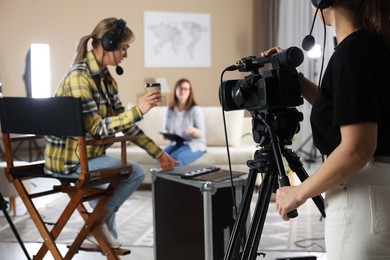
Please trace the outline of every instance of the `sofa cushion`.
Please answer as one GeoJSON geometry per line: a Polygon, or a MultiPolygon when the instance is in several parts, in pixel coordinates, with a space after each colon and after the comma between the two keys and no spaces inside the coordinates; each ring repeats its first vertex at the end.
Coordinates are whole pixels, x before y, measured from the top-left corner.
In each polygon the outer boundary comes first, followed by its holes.
{"type": "Polygon", "coordinates": [[[163,129],[163,121],[166,113],[167,107],[165,106],[157,106],[148,111],[149,112],[145,114],[143,119],[136,124],[153,140],[159,145],[161,146],[165,146],[168,144],[168,140],[164,140],[164,139],[160,133],[163,129]]]}
{"type": "Polygon", "coordinates": [[[255,144],[252,133],[252,117],[244,117],[243,122],[242,132],[241,145],[255,145],[255,144]]]}
{"type": "MultiPolygon", "coordinates": [[[[211,146],[207,148],[207,152],[202,156],[195,161],[190,164],[193,165],[213,165],[218,166],[224,169],[228,169],[228,159],[226,147],[218,146],[211,146]]],[[[242,165],[245,170],[247,170],[246,162],[253,158],[254,152],[256,151],[256,147],[253,143],[252,145],[247,145],[236,147],[232,147],[229,149],[230,157],[230,161],[232,165],[242,165]]],[[[138,163],[144,166],[147,165],[152,167],[159,168],[158,161],[147,155],[144,150],[136,146],[132,146],[127,148],[127,159],[138,163]]],[[[121,151],[118,147],[107,149],[107,155],[119,157],[121,151]]]]}
{"type": "MultiPolygon", "coordinates": [[[[204,112],[205,121],[206,129],[206,141],[208,146],[226,146],[225,138],[225,134],[223,122],[222,107],[212,106],[214,107],[202,107],[204,112]]],[[[231,111],[225,112],[226,126],[227,133],[229,145],[234,147],[241,145],[242,132],[244,115],[244,110],[237,110],[235,111],[231,111]]]]}
{"type": "MultiPolygon", "coordinates": [[[[206,131],[206,140],[207,146],[226,146],[222,113],[222,108],[218,106],[210,106],[208,107],[202,107],[204,115],[206,131]]],[[[165,106],[159,106],[151,109],[137,125],[151,138],[160,146],[166,146],[169,142],[163,139],[162,135],[158,133],[163,130],[163,123],[167,107],[165,106]]],[[[232,111],[225,112],[226,125],[227,129],[229,145],[234,147],[241,145],[241,140],[243,136],[243,130],[244,110],[238,110],[232,111]]]]}

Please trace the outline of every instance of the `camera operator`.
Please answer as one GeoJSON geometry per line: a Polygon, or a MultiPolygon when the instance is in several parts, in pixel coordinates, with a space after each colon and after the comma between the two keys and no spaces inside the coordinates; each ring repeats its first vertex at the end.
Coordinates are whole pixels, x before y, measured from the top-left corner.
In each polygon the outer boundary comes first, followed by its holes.
{"type": "MultiPolygon", "coordinates": [[[[390,57],[390,9],[390,0],[335,0],[330,2],[329,6],[323,9],[321,19],[324,24],[334,28],[339,43],[328,64],[320,87],[310,81],[301,74],[300,81],[302,96],[312,104],[311,123],[314,143],[326,159],[318,170],[300,185],[278,188],[276,196],[276,208],[283,219],[288,220],[287,213],[299,207],[308,199],[325,192],[325,208],[327,216],[325,220],[325,239],[328,259],[390,259],[390,204],[387,200],[390,196],[390,57]]],[[[261,53],[263,57],[282,51],[278,46],[261,53]]]]}

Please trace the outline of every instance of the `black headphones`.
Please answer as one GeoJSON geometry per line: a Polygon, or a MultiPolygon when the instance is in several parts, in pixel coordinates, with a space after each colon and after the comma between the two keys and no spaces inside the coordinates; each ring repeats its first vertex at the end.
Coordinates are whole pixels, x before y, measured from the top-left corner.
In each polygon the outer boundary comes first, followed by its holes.
{"type": "Polygon", "coordinates": [[[120,42],[120,37],[124,30],[127,22],[122,19],[118,19],[117,21],[117,25],[115,29],[108,31],[103,35],[101,42],[103,49],[107,51],[114,51],[117,47],[120,42]]]}
{"type": "Polygon", "coordinates": [[[330,7],[333,4],[334,0],[311,0],[312,3],[316,8],[323,9],[330,7]]]}

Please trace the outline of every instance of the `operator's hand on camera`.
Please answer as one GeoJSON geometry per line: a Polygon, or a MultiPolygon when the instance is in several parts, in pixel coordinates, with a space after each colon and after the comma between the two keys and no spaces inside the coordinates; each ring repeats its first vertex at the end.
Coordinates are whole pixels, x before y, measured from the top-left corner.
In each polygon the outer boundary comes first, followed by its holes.
{"type": "Polygon", "coordinates": [[[173,159],[170,155],[165,152],[158,158],[158,159],[161,169],[164,171],[173,169],[177,161],[173,159]]]}
{"type": "Polygon", "coordinates": [[[304,203],[306,201],[299,198],[299,191],[298,193],[299,186],[286,186],[279,188],[276,192],[276,208],[282,219],[288,221],[290,218],[286,215],[290,212],[296,209],[304,203]]]}
{"type": "Polygon", "coordinates": [[[146,92],[140,99],[139,104],[138,102],[138,107],[143,115],[147,113],[151,108],[156,106],[160,103],[162,102],[162,95],[160,91],[149,91],[151,92],[146,92]]]}
{"type": "Polygon", "coordinates": [[[266,57],[275,53],[278,53],[284,50],[279,47],[274,47],[270,49],[260,53],[262,57],[266,57]]]}

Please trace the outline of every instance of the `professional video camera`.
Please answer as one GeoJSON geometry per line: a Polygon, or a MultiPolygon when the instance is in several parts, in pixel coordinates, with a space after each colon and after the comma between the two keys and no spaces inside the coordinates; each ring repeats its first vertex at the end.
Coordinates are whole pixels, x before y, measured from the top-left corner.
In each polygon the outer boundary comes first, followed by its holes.
{"type": "Polygon", "coordinates": [[[303,115],[294,107],[303,104],[303,99],[301,95],[299,79],[296,67],[300,65],[304,59],[303,52],[298,47],[291,47],[281,52],[265,57],[260,57],[250,56],[237,61],[235,65],[229,66],[226,71],[238,70],[242,72],[252,72],[243,79],[222,81],[219,92],[220,103],[225,111],[241,109],[246,109],[251,112],[253,118],[252,127],[253,140],[261,146],[265,146],[269,144],[271,140],[267,137],[266,128],[263,122],[257,118],[259,114],[271,125],[278,136],[282,145],[291,145],[293,136],[300,131],[300,127],[299,122],[303,121],[303,115]],[[267,63],[271,63],[272,69],[264,72],[262,76],[258,71],[267,63]]]}
{"type": "Polygon", "coordinates": [[[295,68],[301,64],[304,58],[301,50],[296,47],[291,47],[281,52],[273,54],[268,57],[262,57],[258,58],[254,56],[250,56],[237,61],[237,63],[227,68],[228,71],[237,70],[243,72],[247,72],[251,71],[251,75],[246,76],[244,79],[223,81],[220,87],[219,96],[222,107],[226,111],[241,109],[246,109],[250,111],[270,109],[275,109],[298,106],[302,104],[303,100],[301,96],[298,73],[295,68]],[[260,74],[258,69],[264,66],[267,62],[272,64],[272,69],[263,73],[263,75],[260,74]]]}

